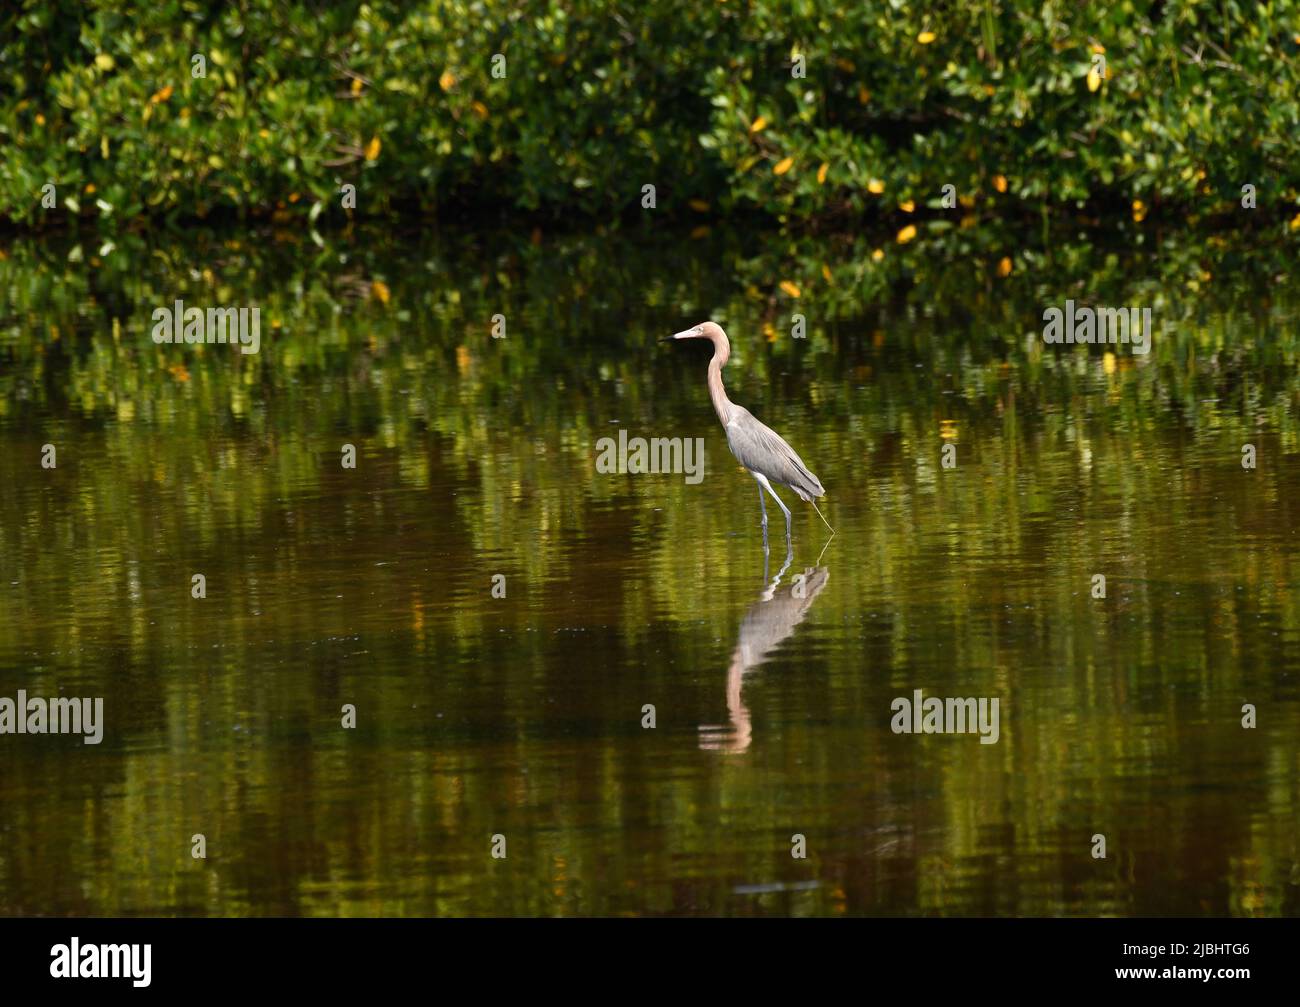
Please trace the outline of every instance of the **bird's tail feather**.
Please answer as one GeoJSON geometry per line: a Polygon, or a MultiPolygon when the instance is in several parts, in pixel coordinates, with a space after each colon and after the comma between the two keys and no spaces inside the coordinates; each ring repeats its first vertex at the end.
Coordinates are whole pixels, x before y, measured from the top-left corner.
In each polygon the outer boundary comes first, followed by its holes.
{"type": "Polygon", "coordinates": [[[825,490],[817,477],[804,468],[801,473],[808,479],[804,485],[791,485],[791,487],[802,500],[809,501],[825,495],[825,490]]]}

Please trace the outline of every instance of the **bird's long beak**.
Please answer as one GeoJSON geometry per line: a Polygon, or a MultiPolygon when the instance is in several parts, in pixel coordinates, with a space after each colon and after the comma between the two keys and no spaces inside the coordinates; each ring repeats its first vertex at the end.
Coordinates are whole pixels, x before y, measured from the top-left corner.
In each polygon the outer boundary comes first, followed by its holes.
{"type": "Polygon", "coordinates": [[[694,328],[682,331],[669,336],[662,337],[661,342],[665,342],[696,337],[697,334],[694,328]]]}

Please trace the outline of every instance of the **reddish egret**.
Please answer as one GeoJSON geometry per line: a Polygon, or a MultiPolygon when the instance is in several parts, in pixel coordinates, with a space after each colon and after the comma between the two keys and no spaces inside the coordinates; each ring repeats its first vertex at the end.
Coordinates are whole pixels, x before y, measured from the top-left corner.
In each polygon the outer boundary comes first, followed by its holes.
{"type": "Polygon", "coordinates": [[[822,484],[781,436],[754,417],[747,409],[731,402],[725,393],[721,373],[730,356],[729,341],[723,329],[710,320],[666,338],[674,340],[707,339],[713,344],[714,352],[708,367],[707,382],[710,397],[724,429],[731,452],[758,482],[765,551],[768,547],[768,521],[763,490],[771,495],[785,515],[787,550],[792,552],[791,533],[791,513],[773,490],[772,482],[790,488],[802,499],[811,503],[833,536],[834,530],[820,513],[814,499],[825,494],[822,484]]]}

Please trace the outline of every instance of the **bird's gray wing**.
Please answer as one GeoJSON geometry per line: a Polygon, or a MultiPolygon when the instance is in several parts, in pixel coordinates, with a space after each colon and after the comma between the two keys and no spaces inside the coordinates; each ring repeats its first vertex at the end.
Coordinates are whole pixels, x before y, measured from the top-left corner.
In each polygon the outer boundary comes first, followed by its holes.
{"type": "Polygon", "coordinates": [[[729,447],[733,454],[747,469],[765,476],[772,482],[790,487],[805,499],[824,495],[822,484],[785,440],[742,407],[736,407],[732,420],[725,428],[729,447]]]}

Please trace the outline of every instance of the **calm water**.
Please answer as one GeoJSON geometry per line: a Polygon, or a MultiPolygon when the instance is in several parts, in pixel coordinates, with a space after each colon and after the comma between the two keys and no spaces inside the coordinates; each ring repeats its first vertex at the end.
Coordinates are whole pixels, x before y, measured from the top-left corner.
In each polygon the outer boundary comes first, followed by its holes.
{"type": "MultiPolygon", "coordinates": [[[[790,339],[780,257],[763,238],[603,235],[389,239],[220,234],[103,251],[57,243],[12,246],[0,265],[0,693],[105,697],[105,740],[0,734],[0,911],[6,914],[397,915],[458,914],[1295,914],[1300,908],[1300,609],[1293,588],[1300,552],[1300,395],[1296,300],[1276,284],[1259,296],[1186,290],[1147,358],[1034,342],[1044,307],[1089,294],[1086,264],[1007,279],[948,277],[958,296],[894,293],[820,315],[816,291],[802,291],[809,338],[790,339]],[[787,437],[825,484],[834,538],[794,495],[794,559],[785,571],[782,520],[773,506],[771,563],[765,570],[755,484],[732,460],[704,389],[707,347],[654,341],[710,316],[732,333],[729,394],[787,437]],[[153,345],[149,312],[174,302],[262,306],[261,353],[153,345]],[[1000,740],[891,732],[891,701],[914,692],[1000,699],[1000,740]],[[596,473],[596,441],[628,435],[704,438],[705,476],[596,473]],[[190,598],[193,574],[206,576],[207,599],[190,598]],[[357,728],[341,728],[342,705],[356,704],[357,728]],[[356,445],[357,469],[340,466],[342,445],[356,445]],[[490,338],[493,314],[506,316],[507,338],[490,338]],[[1091,857],[1093,834],[1106,835],[1107,859],[1091,857]],[[58,468],[41,468],[42,445],[53,443],[58,468]],[[1257,447],[1258,468],[1242,468],[1244,443],[1257,447]],[[196,833],[207,838],[207,860],[190,857],[196,833]],[[807,859],[791,858],[793,835],[806,837],[807,859]],[[1245,703],[1256,705],[1258,727],[1242,729],[1245,703]]],[[[1112,304],[1151,304],[1155,254],[1112,262],[1112,304]]]]}

